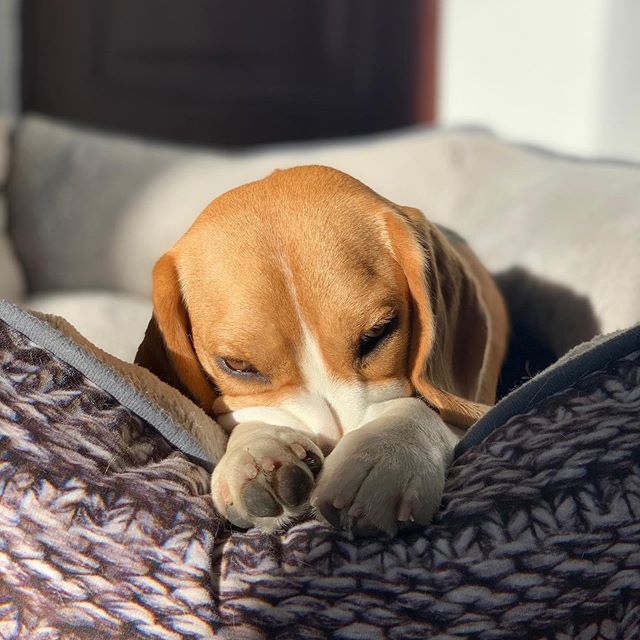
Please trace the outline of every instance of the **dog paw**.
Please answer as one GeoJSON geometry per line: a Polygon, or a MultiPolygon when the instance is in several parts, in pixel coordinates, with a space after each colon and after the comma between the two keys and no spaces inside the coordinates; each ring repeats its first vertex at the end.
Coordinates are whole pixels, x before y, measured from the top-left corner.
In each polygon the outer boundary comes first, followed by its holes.
{"type": "Polygon", "coordinates": [[[439,507],[443,492],[445,475],[452,447],[447,438],[431,434],[427,438],[422,434],[375,428],[370,430],[366,426],[345,435],[336,448],[326,459],[323,470],[312,496],[311,503],[321,519],[353,536],[369,536],[380,535],[394,537],[399,528],[428,524],[439,507]]]}
{"type": "Polygon", "coordinates": [[[211,486],[212,497],[217,510],[233,524],[244,529],[255,526],[267,532],[275,531],[290,518],[300,515],[308,508],[309,497],[323,463],[323,454],[313,441],[300,431],[286,427],[264,425],[230,442],[229,448],[213,471],[211,486]]]}

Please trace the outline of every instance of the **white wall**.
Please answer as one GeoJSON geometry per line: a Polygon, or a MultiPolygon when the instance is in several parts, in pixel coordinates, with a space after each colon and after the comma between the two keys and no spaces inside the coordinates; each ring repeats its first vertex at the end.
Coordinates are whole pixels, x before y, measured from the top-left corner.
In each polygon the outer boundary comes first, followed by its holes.
{"type": "Polygon", "coordinates": [[[640,160],[640,1],[629,0],[442,0],[439,115],[442,123],[449,124],[473,123],[487,126],[504,136],[575,154],[618,157],[640,160]]]}
{"type": "Polygon", "coordinates": [[[18,80],[19,74],[19,48],[18,44],[19,30],[18,26],[19,0],[0,0],[0,116],[17,114],[19,99],[18,80]]]}
{"type": "Polygon", "coordinates": [[[640,160],[640,2],[636,0],[610,0],[607,13],[607,30],[602,59],[595,128],[595,148],[602,154],[640,160]]]}

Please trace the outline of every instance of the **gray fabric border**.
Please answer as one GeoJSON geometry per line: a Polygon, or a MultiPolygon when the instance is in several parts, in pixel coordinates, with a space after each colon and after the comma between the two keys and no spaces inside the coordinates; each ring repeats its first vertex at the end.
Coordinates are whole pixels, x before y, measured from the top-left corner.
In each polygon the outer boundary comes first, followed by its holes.
{"type": "Polygon", "coordinates": [[[611,363],[632,353],[640,350],[640,323],[628,329],[597,338],[591,343],[585,343],[584,350],[579,346],[575,351],[570,352],[555,364],[546,369],[535,377],[509,394],[498,403],[478,421],[458,444],[454,452],[454,459],[479,443],[495,430],[502,426],[513,416],[526,413],[539,401],[572,386],[581,378],[606,367],[611,363]]]}
{"type": "Polygon", "coordinates": [[[88,379],[113,397],[126,408],[156,429],[162,436],[196,463],[212,471],[214,463],[196,441],[169,416],[117,372],[85,349],[47,323],[37,318],[21,308],[0,298],[0,319],[10,327],[80,372],[88,379]]]}

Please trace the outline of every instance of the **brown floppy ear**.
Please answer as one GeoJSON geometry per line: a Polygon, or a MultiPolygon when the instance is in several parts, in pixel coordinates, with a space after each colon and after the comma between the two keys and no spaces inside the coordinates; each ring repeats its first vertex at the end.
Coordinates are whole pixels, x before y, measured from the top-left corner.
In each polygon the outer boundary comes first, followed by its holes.
{"type": "Polygon", "coordinates": [[[401,206],[387,215],[387,226],[394,254],[406,277],[412,301],[412,330],[410,362],[410,377],[415,390],[437,409],[446,422],[461,428],[469,427],[484,414],[488,407],[477,402],[481,390],[482,378],[489,345],[489,320],[487,310],[479,295],[478,284],[461,258],[435,225],[427,221],[419,210],[401,206]]]}
{"type": "Polygon", "coordinates": [[[208,412],[216,396],[214,388],[207,379],[199,363],[190,338],[190,323],[180,287],[178,273],[173,255],[169,252],[160,258],[153,271],[153,302],[154,312],[135,358],[136,363],[148,369],[161,379],[189,396],[208,412]]]}

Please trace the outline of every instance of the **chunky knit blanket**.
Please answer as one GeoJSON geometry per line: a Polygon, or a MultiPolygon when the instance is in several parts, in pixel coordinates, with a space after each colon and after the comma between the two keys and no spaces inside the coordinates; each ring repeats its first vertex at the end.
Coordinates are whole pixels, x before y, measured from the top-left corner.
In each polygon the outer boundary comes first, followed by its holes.
{"type": "Polygon", "coordinates": [[[225,446],[220,433],[202,437],[198,429],[214,427],[187,406],[161,405],[160,394],[140,383],[132,369],[119,368],[60,322],[43,337],[32,325],[45,324],[4,304],[0,306],[0,417],[0,637],[4,639],[103,638],[304,638],[379,639],[443,638],[640,638],[640,327],[586,346],[514,393],[488,414],[461,444],[449,475],[442,508],[432,526],[393,539],[352,541],[318,521],[301,522],[279,536],[232,530],[215,515],[208,493],[207,459],[213,462],[225,446]],[[93,370],[60,350],[56,334],[69,347],[69,337],[97,358],[93,370]]]}

